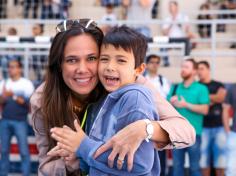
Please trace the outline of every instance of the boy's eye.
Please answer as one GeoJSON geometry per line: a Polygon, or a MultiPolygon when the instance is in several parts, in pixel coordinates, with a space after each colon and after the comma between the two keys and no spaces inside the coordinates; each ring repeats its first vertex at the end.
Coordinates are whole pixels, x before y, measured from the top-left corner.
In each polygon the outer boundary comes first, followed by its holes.
{"type": "Polygon", "coordinates": [[[97,60],[97,57],[93,56],[90,56],[88,59],[88,61],[93,61],[97,60]]]}
{"type": "Polygon", "coordinates": [[[118,59],[118,62],[121,63],[125,63],[127,61],[123,59],[118,59]]]}
{"type": "Polygon", "coordinates": [[[100,61],[105,62],[109,61],[107,60],[109,59],[105,57],[101,57],[100,60],[100,61]]]}

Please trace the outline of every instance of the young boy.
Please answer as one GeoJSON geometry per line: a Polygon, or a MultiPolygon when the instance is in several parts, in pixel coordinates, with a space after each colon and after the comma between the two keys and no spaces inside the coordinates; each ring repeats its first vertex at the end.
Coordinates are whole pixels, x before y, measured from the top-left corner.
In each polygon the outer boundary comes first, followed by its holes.
{"type": "Polygon", "coordinates": [[[92,107],[93,111],[88,120],[95,119],[91,127],[86,135],[76,121],[75,122],[76,133],[67,127],[64,127],[63,133],[58,133],[56,128],[51,129],[52,137],[61,142],[57,145],[62,148],[71,152],[76,152],[76,156],[82,159],[80,163],[80,168],[85,171],[83,160],[89,165],[89,175],[155,175],[159,175],[159,159],[158,155],[149,139],[151,138],[153,130],[150,124],[150,120],[158,120],[159,118],[153,101],[151,92],[142,86],[134,83],[137,76],[143,72],[145,68],[144,61],[145,53],[146,55],[147,44],[144,36],[133,30],[125,26],[111,28],[113,29],[105,35],[102,45],[98,70],[99,77],[102,84],[109,93],[104,99],[101,107],[92,107]],[[128,171],[127,168],[127,161],[132,159],[120,154],[119,156],[115,156],[115,166],[107,160],[108,156],[111,154],[111,150],[102,154],[98,158],[94,159],[93,156],[97,149],[117,132],[129,124],[140,119],[146,119],[147,127],[147,138],[142,143],[134,156],[134,166],[132,170],[128,171]]]}

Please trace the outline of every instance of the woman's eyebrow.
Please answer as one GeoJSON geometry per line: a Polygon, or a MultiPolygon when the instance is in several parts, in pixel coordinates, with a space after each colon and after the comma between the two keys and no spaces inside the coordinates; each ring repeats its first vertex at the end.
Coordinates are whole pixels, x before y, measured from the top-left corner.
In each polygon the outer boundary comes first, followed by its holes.
{"type": "Polygon", "coordinates": [[[86,56],[96,56],[98,54],[94,53],[91,53],[86,56]]]}
{"type": "Polygon", "coordinates": [[[65,58],[80,58],[78,56],[74,55],[69,55],[67,56],[63,57],[65,58]]]}

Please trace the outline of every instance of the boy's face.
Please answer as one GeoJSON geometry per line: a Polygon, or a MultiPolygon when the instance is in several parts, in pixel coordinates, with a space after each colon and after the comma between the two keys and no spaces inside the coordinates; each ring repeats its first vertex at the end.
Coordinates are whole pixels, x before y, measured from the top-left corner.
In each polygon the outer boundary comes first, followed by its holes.
{"type": "Polygon", "coordinates": [[[116,90],[125,85],[135,82],[135,78],[137,74],[137,72],[135,69],[135,61],[134,57],[133,52],[128,52],[121,48],[116,48],[112,45],[108,44],[106,47],[102,44],[99,62],[98,72],[100,80],[103,85],[108,92],[111,92],[116,90]]]}

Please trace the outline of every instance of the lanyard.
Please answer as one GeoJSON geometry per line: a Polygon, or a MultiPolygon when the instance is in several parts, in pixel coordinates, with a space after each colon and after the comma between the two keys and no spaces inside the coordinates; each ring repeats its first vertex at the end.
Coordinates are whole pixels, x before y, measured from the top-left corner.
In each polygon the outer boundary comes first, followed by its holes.
{"type": "Polygon", "coordinates": [[[81,125],[82,130],[84,126],[87,118],[87,115],[89,104],[86,108],[86,110],[84,114],[83,119],[81,125]]]}

